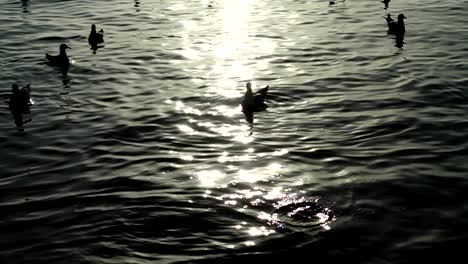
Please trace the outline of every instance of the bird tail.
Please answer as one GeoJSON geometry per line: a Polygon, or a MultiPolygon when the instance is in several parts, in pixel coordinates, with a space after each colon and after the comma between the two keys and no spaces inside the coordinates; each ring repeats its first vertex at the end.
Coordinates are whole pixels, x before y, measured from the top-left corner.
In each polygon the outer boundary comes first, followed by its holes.
{"type": "Polygon", "coordinates": [[[96,36],[96,39],[97,43],[101,43],[104,42],[104,37],[103,39],[104,35],[104,32],[102,28],[96,36]]]}
{"type": "Polygon", "coordinates": [[[264,97],[266,97],[267,93],[268,93],[269,85],[268,85],[264,88],[259,90],[258,93],[262,95],[264,97]]]}
{"type": "Polygon", "coordinates": [[[388,15],[383,17],[387,22],[388,23],[389,23],[393,21],[394,21],[390,14],[391,13],[387,14],[388,15]]]}
{"type": "Polygon", "coordinates": [[[31,90],[30,85],[31,84],[28,84],[22,88],[25,89],[29,94],[31,90]]]}

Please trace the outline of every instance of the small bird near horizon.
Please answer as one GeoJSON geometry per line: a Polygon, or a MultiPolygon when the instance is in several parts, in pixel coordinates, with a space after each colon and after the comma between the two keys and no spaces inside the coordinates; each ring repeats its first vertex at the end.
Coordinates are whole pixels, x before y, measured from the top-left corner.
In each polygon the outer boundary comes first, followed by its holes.
{"type": "Polygon", "coordinates": [[[90,33],[88,38],[88,42],[92,47],[93,49],[97,49],[98,44],[100,44],[104,42],[103,36],[104,38],[104,33],[103,29],[100,29],[98,33],[96,30],[96,28],[95,24],[92,24],[90,33]]]}
{"type": "Polygon", "coordinates": [[[249,81],[246,85],[246,89],[247,89],[245,93],[241,103],[243,112],[251,112],[249,113],[258,112],[264,110],[268,107],[265,103],[265,100],[268,92],[269,86],[268,84],[266,87],[259,90],[257,92],[253,93],[250,82],[249,81]]]}
{"type": "Polygon", "coordinates": [[[70,64],[70,61],[67,55],[66,50],[67,49],[72,49],[65,44],[61,44],[60,47],[60,51],[59,55],[52,55],[46,54],[46,57],[50,64],[60,67],[63,71],[67,72],[70,64]]]}

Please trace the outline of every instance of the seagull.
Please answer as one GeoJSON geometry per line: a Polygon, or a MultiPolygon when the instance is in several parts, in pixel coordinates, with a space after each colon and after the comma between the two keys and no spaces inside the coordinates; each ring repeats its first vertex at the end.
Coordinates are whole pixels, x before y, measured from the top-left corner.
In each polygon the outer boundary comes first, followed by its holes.
{"type": "Polygon", "coordinates": [[[71,49],[65,44],[61,44],[60,47],[60,51],[59,55],[52,55],[46,54],[46,57],[49,62],[53,65],[55,65],[59,67],[63,70],[67,71],[69,67],[70,62],[68,57],[66,53],[66,49],[71,49]]]}
{"type": "Polygon", "coordinates": [[[96,47],[98,46],[96,45],[103,43],[104,41],[103,37],[104,33],[103,29],[102,29],[98,32],[96,32],[96,28],[95,24],[92,24],[90,33],[88,38],[88,42],[93,48],[96,47]]]}
{"type": "Polygon", "coordinates": [[[12,95],[11,95],[9,104],[10,110],[15,111],[22,112],[26,110],[29,105],[31,105],[30,94],[31,89],[29,84],[25,86],[20,89],[19,88],[17,84],[13,84],[12,87],[12,95]]]}
{"type": "Polygon", "coordinates": [[[19,131],[23,131],[23,125],[31,121],[31,119],[23,120],[23,114],[30,114],[30,106],[32,105],[32,101],[30,99],[30,93],[31,89],[29,84],[25,86],[20,89],[17,84],[12,84],[12,95],[10,96],[9,107],[13,117],[15,123],[19,130],[19,131]]]}
{"type": "Polygon", "coordinates": [[[247,89],[245,93],[241,103],[243,112],[258,112],[264,110],[268,107],[264,102],[268,92],[269,87],[268,85],[264,88],[261,89],[254,93],[252,91],[250,82],[249,81],[246,85],[246,89],[247,89]]]}
{"type": "Polygon", "coordinates": [[[389,30],[389,34],[400,35],[404,34],[405,32],[405,26],[404,19],[406,19],[407,18],[403,15],[405,14],[399,14],[396,23],[390,16],[390,14],[388,14],[387,18],[386,18],[389,30]]]}

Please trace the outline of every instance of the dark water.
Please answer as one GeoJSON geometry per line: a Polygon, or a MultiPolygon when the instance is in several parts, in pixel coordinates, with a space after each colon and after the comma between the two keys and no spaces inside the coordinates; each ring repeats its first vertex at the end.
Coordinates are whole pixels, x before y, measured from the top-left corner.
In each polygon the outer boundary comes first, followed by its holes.
{"type": "Polygon", "coordinates": [[[411,263],[444,261],[465,255],[456,249],[466,244],[468,208],[466,203],[468,163],[467,116],[468,1],[392,0],[385,11],[382,1],[338,1],[332,7],[325,1],[220,0],[216,1],[151,0],[131,1],[61,1],[57,0],[21,1],[2,0],[0,11],[0,149],[0,263],[228,263],[302,260],[309,264],[323,260],[333,263],[411,263]],[[23,132],[17,130],[7,106],[11,83],[31,84],[34,103],[23,132]],[[256,114],[253,127],[246,122],[238,106],[246,83],[252,80],[257,89],[270,84],[269,111],[256,114]],[[45,52],[56,54],[60,43],[67,43],[73,63],[67,76],[45,64],[45,52]],[[395,47],[395,38],[387,35],[384,15],[405,13],[407,30],[402,48],[395,47]],[[105,46],[93,54],[86,42],[91,23],[105,30],[105,46]]]}

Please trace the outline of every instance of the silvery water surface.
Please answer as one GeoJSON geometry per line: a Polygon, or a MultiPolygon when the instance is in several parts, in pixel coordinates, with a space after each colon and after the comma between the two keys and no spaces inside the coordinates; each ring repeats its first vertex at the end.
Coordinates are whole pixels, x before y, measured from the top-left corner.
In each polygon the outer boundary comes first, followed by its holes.
{"type": "Polygon", "coordinates": [[[52,0],[22,1],[2,0],[0,11],[0,102],[0,263],[228,263],[302,260],[311,263],[323,260],[333,263],[419,263],[463,256],[456,248],[466,242],[468,208],[465,201],[467,186],[468,127],[467,116],[468,1],[392,0],[387,10],[381,1],[338,1],[331,7],[327,1],[299,0],[224,0],[212,1],[158,0],[66,1],[52,0]],[[18,130],[8,109],[8,98],[13,83],[31,84],[34,104],[23,131],[18,130]],[[253,126],[247,123],[238,105],[247,81],[252,81],[255,90],[270,84],[267,111],[255,114],[253,126]],[[407,30],[403,47],[395,47],[395,37],[389,36],[383,15],[405,13],[407,30]],[[67,76],[45,63],[44,53],[57,54],[61,42],[73,48],[67,52],[73,61],[67,76]],[[86,41],[92,23],[105,30],[105,46],[93,54],[86,41]]]}

